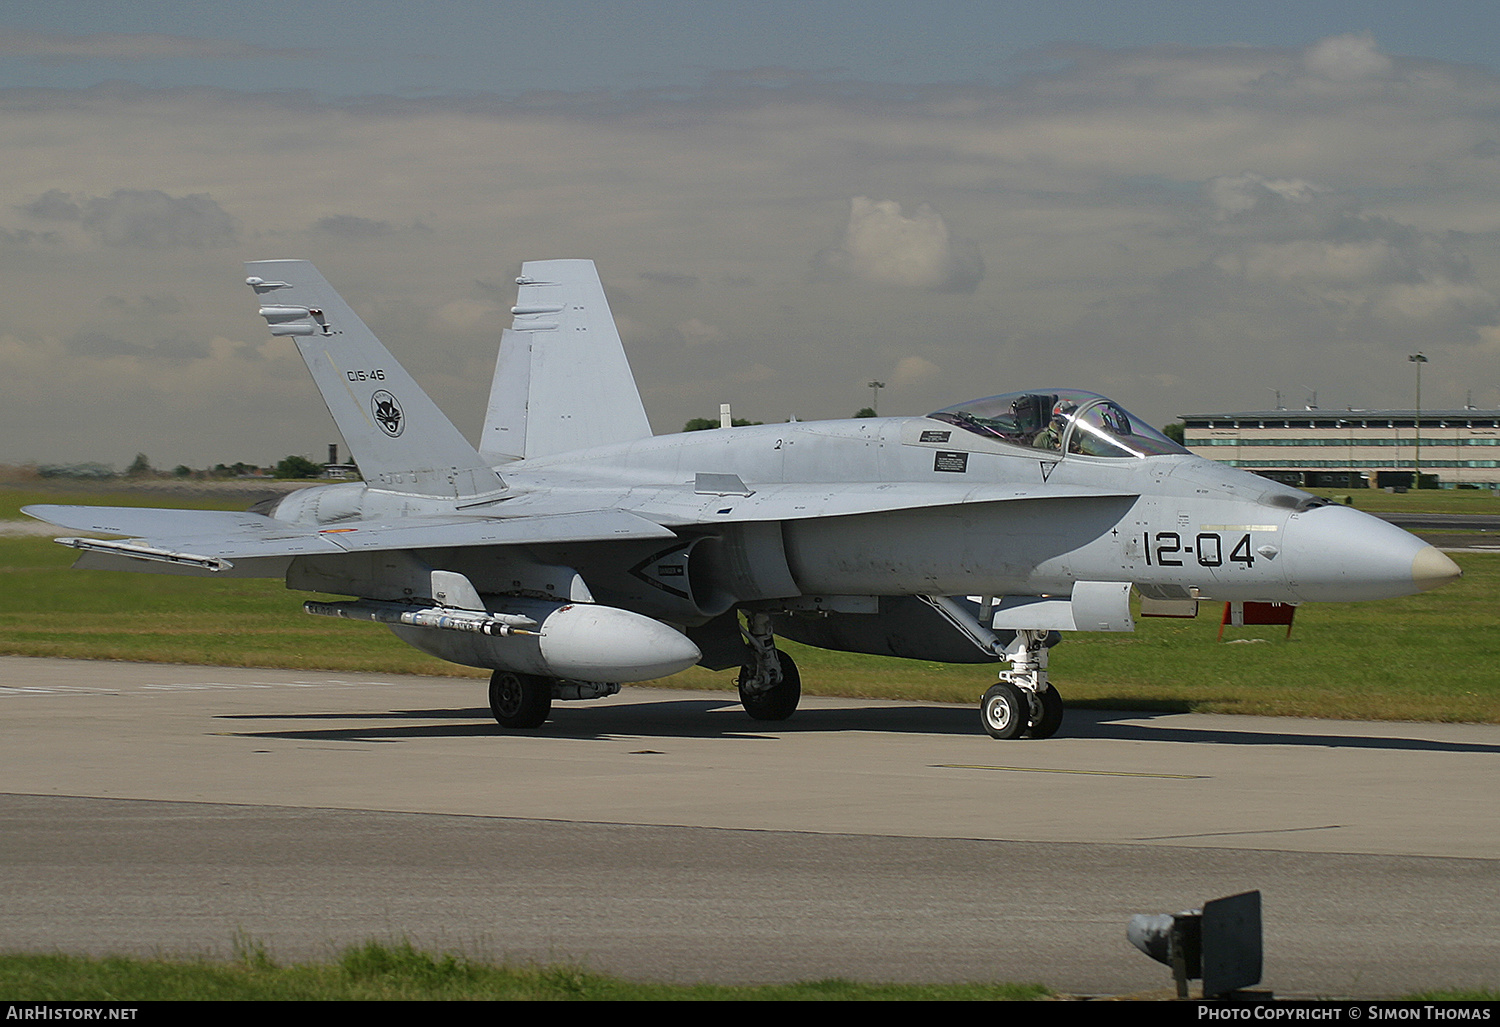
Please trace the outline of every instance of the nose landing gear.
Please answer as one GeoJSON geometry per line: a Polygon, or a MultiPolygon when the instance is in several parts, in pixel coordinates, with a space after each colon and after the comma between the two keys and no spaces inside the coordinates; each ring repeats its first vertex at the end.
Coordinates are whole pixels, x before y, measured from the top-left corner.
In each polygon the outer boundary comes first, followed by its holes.
{"type": "Polygon", "coordinates": [[[1033,630],[1019,630],[1005,650],[1005,658],[1011,662],[1011,670],[999,672],[999,681],[986,691],[980,705],[981,721],[986,732],[993,738],[1006,739],[1025,737],[1038,739],[1051,737],[1059,730],[1064,716],[1064,707],[1059,693],[1047,680],[1046,667],[1048,654],[1044,643],[1048,632],[1033,630]]]}

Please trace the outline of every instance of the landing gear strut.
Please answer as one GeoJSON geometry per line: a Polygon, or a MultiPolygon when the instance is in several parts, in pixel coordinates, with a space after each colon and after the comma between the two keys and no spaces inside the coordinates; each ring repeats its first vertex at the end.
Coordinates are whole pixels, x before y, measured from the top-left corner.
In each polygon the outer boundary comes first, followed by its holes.
{"type": "Polygon", "coordinates": [[[1047,651],[1045,643],[1048,632],[1036,630],[1019,630],[1005,650],[1005,658],[1011,662],[1011,670],[999,672],[999,682],[988,690],[981,702],[981,721],[987,733],[998,739],[1026,738],[1049,738],[1058,731],[1063,720],[1064,708],[1059,692],[1047,681],[1047,651]]]}
{"type": "Polygon", "coordinates": [[[737,683],[740,699],[747,714],[754,719],[768,721],[786,720],[794,713],[800,700],[800,673],[789,655],[775,647],[770,615],[762,612],[749,612],[746,617],[747,625],[745,632],[749,659],[742,667],[737,683]]]}

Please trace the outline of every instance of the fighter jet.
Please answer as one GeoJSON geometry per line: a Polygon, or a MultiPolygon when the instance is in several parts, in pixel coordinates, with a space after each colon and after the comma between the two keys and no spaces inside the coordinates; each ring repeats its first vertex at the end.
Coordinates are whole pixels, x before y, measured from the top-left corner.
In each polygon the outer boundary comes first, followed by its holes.
{"type": "Polygon", "coordinates": [[[653,436],[593,262],[553,259],[523,264],[512,327],[503,332],[481,442],[473,447],[308,261],[249,262],[246,281],[272,334],[294,339],[365,480],[307,488],[241,512],[35,505],[25,512],[66,529],[128,538],[58,538],[82,552],[75,566],[186,574],[284,578],[287,588],[334,596],[305,603],[307,613],[385,623],[401,640],[443,659],[492,671],[488,696],[496,722],[509,729],[537,728],[557,700],[595,698],[699,664],[717,670],[739,667],[738,696],[750,717],[774,722],[792,716],[802,694],[798,667],[776,644],[777,635],[822,648],[931,661],[1004,664],[981,701],[981,725],[993,738],[1051,737],[1063,722],[1063,701],[1047,677],[1048,649],[1067,631],[1133,631],[1132,590],[1146,612],[1190,612],[1198,600],[1291,603],[1380,599],[1420,592],[1456,578],[1460,569],[1438,550],[1375,517],[1192,455],[1103,395],[1063,387],[1007,392],[918,416],[775,424],[653,436]]]}

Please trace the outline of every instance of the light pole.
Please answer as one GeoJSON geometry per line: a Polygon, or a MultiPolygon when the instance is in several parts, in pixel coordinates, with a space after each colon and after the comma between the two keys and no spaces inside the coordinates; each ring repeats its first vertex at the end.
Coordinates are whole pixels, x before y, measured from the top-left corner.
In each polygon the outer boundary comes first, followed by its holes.
{"type": "Polygon", "coordinates": [[[1355,488],[1358,483],[1364,480],[1358,476],[1355,464],[1355,447],[1354,424],[1351,420],[1347,422],[1349,434],[1349,460],[1350,468],[1348,478],[1349,488],[1355,488]]]}
{"type": "Polygon", "coordinates": [[[878,390],[885,387],[885,382],[871,380],[868,384],[872,391],[872,410],[878,417],[878,390]]]}
{"type": "Polygon", "coordinates": [[[1409,361],[1416,364],[1416,417],[1414,423],[1414,485],[1419,491],[1421,487],[1420,452],[1421,383],[1421,365],[1429,361],[1420,351],[1408,357],[1409,361]]]}

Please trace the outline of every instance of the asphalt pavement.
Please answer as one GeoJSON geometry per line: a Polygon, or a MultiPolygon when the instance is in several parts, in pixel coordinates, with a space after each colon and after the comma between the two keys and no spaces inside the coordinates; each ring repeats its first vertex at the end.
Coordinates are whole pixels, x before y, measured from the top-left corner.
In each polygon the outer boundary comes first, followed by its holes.
{"type": "Polygon", "coordinates": [[[372,936],[516,960],[575,960],[599,970],[658,980],[773,981],[839,976],[870,980],[1035,980],[1074,994],[1111,995],[1162,987],[1170,975],[1124,941],[1131,913],[1174,911],[1253,887],[1264,892],[1267,986],[1282,995],[1386,996],[1417,988],[1500,985],[1500,827],[1492,810],[1500,758],[1500,727],[1071,711],[1060,738],[998,743],[981,733],[973,706],[809,698],[790,722],[749,721],[729,694],[628,688],[613,699],[560,705],[538,732],[503,732],[490,721],[480,680],[1,658],[0,729],[6,752],[0,788],[0,949],[229,955],[237,937],[257,939],[281,959],[321,958],[372,936]]]}

